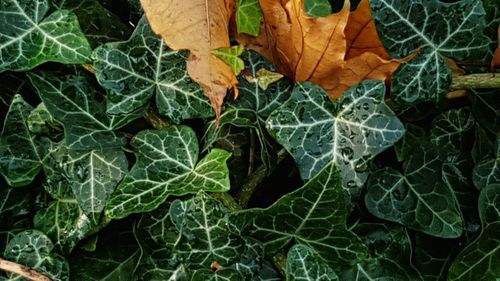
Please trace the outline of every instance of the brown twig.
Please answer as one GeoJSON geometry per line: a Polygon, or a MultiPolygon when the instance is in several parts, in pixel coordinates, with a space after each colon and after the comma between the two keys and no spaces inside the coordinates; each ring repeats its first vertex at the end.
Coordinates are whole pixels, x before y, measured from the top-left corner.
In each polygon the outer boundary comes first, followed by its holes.
{"type": "Polygon", "coordinates": [[[446,98],[447,99],[449,100],[456,99],[464,97],[468,96],[467,95],[467,91],[465,90],[458,90],[454,91],[447,93],[446,98]]]}
{"type": "Polygon", "coordinates": [[[14,262],[8,261],[0,258],[0,270],[1,270],[13,273],[21,276],[29,280],[36,281],[51,281],[51,279],[35,270],[14,262]]]}

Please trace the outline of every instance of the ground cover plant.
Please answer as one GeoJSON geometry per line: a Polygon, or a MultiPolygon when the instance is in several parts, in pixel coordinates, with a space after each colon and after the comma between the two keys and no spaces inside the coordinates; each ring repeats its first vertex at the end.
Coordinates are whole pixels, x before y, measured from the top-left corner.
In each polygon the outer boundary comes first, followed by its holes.
{"type": "Polygon", "coordinates": [[[500,65],[500,1],[379,0],[343,1],[311,0],[81,0],[0,0],[0,180],[0,280],[149,280],[370,280],[419,281],[460,280],[489,281],[500,280],[500,76],[493,74],[500,65]]]}

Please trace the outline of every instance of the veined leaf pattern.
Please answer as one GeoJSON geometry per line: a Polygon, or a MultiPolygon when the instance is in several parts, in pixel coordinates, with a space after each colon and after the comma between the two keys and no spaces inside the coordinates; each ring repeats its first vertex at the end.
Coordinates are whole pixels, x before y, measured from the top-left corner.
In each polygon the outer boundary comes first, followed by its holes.
{"type": "Polygon", "coordinates": [[[446,3],[436,0],[401,1],[395,0],[374,0],[370,3],[379,34],[385,47],[392,57],[397,57],[401,58],[408,55],[415,50],[420,49],[420,53],[416,58],[405,64],[395,73],[392,79],[391,93],[396,101],[406,103],[412,103],[424,101],[439,101],[446,93],[451,82],[451,71],[445,61],[444,57],[448,57],[462,61],[482,57],[488,51],[489,39],[482,34],[485,27],[485,12],[481,1],[471,0],[466,0],[453,3],[446,3]]]}
{"type": "Polygon", "coordinates": [[[229,172],[226,165],[226,161],[231,154],[221,149],[214,149],[198,163],[198,155],[199,149],[197,139],[193,130],[186,126],[173,126],[162,130],[148,131],[142,131],[135,136],[131,143],[137,152],[137,161],[130,172],[124,179],[110,198],[105,213],[112,218],[120,218],[132,213],[151,211],[157,207],[170,195],[177,195],[192,194],[202,190],[213,192],[224,192],[229,190],[229,172]]]}
{"type": "Polygon", "coordinates": [[[347,90],[339,100],[331,100],[326,93],[319,87],[309,83],[302,83],[296,86],[290,99],[270,115],[268,122],[268,127],[272,135],[289,151],[296,161],[303,179],[308,179],[314,176],[331,161],[335,162],[342,175],[342,184],[353,200],[358,197],[362,186],[366,180],[367,176],[368,161],[384,150],[393,145],[403,136],[404,128],[399,120],[384,102],[385,88],[383,81],[369,80],[347,90]]]}
{"type": "Polygon", "coordinates": [[[328,165],[316,176],[299,189],[282,197],[267,209],[251,209],[238,212],[230,216],[230,222],[240,231],[241,235],[248,235],[257,239],[264,244],[266,252],[270,254],[275,253],[293,241],[303,244],[315,250],[322,258],[340,268],[348,266],[366,256],[366,248],[355,234],[346,228],[346,220],[348,213],[343,190],[340,184],[340,175],[332,162],[328,165]]]}
{"type": "Polygon", "coordinates": [[[89,62],[91,51],[89,43],[80,29],[78,21],[75,15],[67,10],[59,10],[47,16],[49,9],[49,0],[3,0],[0,4],[0,72],[7,70],[22,71],[28,70],[47,61],[51,61],[69,64],[75,64],[89,62]]]}
{"type": "Polygon", "coordinates": [[[209,100],[204,96],[202,88],[190,78],[186,70],[187,52],[172,51],[157,34],[153,33],[145,17],[143,17],[129,40],[125,42],[111,43],[106,44],[96,49],[92,55],[95,61],[96,76],[100,84],[109,91],[107,98],[108,103],[107,112],[111,114],[128,114],[148,105],[150,99],[154,94],[159,112],[177,122],[191,118],[206,118],[214,115],[209,100]]]}
{"type": "Polygon", "coordinates": [[[287,256],[286,267],[286,280],[303,281],[332,281],[339,280],[337,275],[329,265],[312,249],[306,246],[299,244],[297,244],[290,249],[287,256]]]}
{"type": "Polygon", "coordinates": [[[473,181],[476,188],[481,189],[489,185],[493,184],[500,183],[500,134],[496,140],[496,153],[493,154],[492,157],[487,157],[483,159],[477,163],[473,170],[473,181]]]}

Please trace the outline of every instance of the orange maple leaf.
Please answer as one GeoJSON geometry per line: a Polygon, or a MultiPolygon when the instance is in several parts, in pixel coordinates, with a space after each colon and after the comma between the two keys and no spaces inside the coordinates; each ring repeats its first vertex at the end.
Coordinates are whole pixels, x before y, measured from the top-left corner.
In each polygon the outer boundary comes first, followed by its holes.
{"type": "Polygon", "coordinates": [[[264,18],[264,22],[259,37],[239,36],[239,42],[249,48],[253,48],[262,53],[276,64],[281,72],[297,81],[310,81],[324,88],[332,98],[339,98],[346,89],[364,80],[373,79],[384,80],[391,76],[401,63],[408,61],[412,56],[402,59],[390,59],[379,39],[371,14],[370,6],[368,0],[362,0],[355,12],[349,12],[350,4],[348,0],[344,1],[344,6],[340,12],[324,17],[313,17],[306,15],[303,0],[260,0],[264,18]]]}
{"type": "Polygon", "coordinates": [[[203,87],[206,96],[208,96],[218,117],[220,116],[222,103],[226,95],[227,89],[236,88],[237,80],[234,73],[229,65],[212,55],[212,50],[224,47],[230,47],[229,32],[229,23],[234,11],[234,0],[191,0],[187,1],[169,0],[158,1],[154,0],[141,0],[142,7],[154,32],[162,36],[169,47],[175,50],[187,50],[191,52],[187,64],[187,69],[191,78],[203,87]]]}

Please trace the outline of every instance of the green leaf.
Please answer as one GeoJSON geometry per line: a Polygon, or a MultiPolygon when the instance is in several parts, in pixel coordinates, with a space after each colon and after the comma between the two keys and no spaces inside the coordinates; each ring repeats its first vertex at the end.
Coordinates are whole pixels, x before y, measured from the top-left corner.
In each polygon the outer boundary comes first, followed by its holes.
{"type": "Polygon", "coordinates": [[[335,162],[342,175],[342,184],[352,198],[357,198],[368,175],[366,171],[368,167],[367,162],[378,154],[394,144],[403,136],[404,130],[403,126],[394,114],[384,102],[385,88],[384,81],[370,80],[348,89],[339,100],[331,100],[323,89],[309,83],[302,83],[296,86],[290,99],[270,115],[268,122],[270,132],[292,155],[297,163],[302,179],[309,179],[318,173],[325,165],[331,161],[335,162]]]}
{"type": "Polygon", "coordinates": [[[335,280],[339,280],[338,277],[331,267],[312,249],[306,246],[299,244],[297,244],[290,249],[287,256],[286,267],[286,280],[295,281],[306,281],[335,280]]]}
{"type": "Polygon", "coordinates": [[[375,259],[371,258],[363,261],[357,264],[356,267],[348,271],[343,272],[340,276],[341,280],[372,281],[372,280],[397,281],[416,281],[421,279],[417,277],[406,271],[406,269],[400,264],[398,260],[392,260],[383,258],[375,259]]]}
{"type": "Polygon", "coordinates": [[[459,280],[476,280],[481,281],[494,280],[500,276],[500,268],[496,265],[500,264],[500,212],[498,208],[500,201],[500,185],[490,185],[482,190],[479,199],[479,209],[483,228],[481,233],[478,238],[466,247],[456,258],[451,266],[449,273],[448,280],[452,281],[459,280]]]}
{"type": "Polygon", "coordinates": [[[128,27],[121,21],[119,17],[109,11],[105,8],[96,0],[83,0],[79,1],[63,0],[51,0],[54,7],[58,9],[66,9],[75,13],[77,17],[83,32],[88,40],[92,48],[94,48],[101,44],[113,41],[117,41],[125,39],[130,34],[128,27]]]}
{"type": "MultiPolygon", "coordinates": [[[[11,229],[14,223],[19,219],[28,215],[31,211],[34,204],[34,200],[32,192],[29,188],[15,188],[4,186],[3,187],[0,181],[0,222],[2,222],[0,225],[0,230],[7,230],[11,229]]],[[[0,254],[2,251],[0,248],[0,254]]]]}
{"type": "Polygon", "coordinates": [[[370,213],[380,218],[402,224],[408,227],[434,236],[448,238],[459,237],[462,233],[464,223],[453,192],[441,181],[440,172],[442,163],[439,159],[437,152],[433,147],[425,146],[419,146],[415,152],[404,164],[404,175],[392,168],[384,168],[373,173],[367,183],[367,193],[365,197],[365,203],[370,213]]]}
{"type": "Polygon", "coordinates": [[[494,157],[485,158],[476,164],[473,170],[473,181],[476,188],[481,189],[491,184],[500,183],[500,134],[496,141],[496,156],[494,157]]]}
{"type": "Polygon", "coordinates": [[[34,108],[23,100],[20,95],[15,95],[9,108],[0,138],[0,171],[10,186],[23,186],[32,182],[35,177],[39,172],[41,168],[41,157],[39,147],[41,144],[41,140],[32,134],[29,130],[27,120],[30,113],[34,108]]]}
{"type": "Polygon", "coordinates": [[[446,93],[451,82],[451,72],[443,57],[447,57],[462,61],[466,61],[480,58],[488,51],[489,39],[482,34],[485,27],[485,13],[481,1],[471,0],[466,0],[453,3],[445,3],[435,0],[399,1],[395,0],[375,0],[370,2],[375,23],[384,46],[392,57],[401,58],[420,48],[420,53],[416,58],[405,64],[392,76],[391,94],[396,102],[411,103],[426,101],[439,101],[446,93]]]}
{"type": "Polygon", "coordinates": [[[461,153],[468,145],[466,134],[474,125],[475,121],[471,113],[467,109],[461,108],[459,109],[453,109],[440,114],[433,120],[431,132],[431,140],[443,154],[452,153],[461,153]]]}
{"type": "Polygon", "coordinates": [[[481,125],[484,128],[490,131],[491,133],[496,134],[500,131],[500,102],[498,99],[499,92],[498,88],[493,90],[489,90],[479,91],[473,90],[469,91],[472,107],[472,111],[477,120],[481,125]]]}
{"type": "Polygon", "coordinates": [[[486,12],[486,27],[484,32],[486,36],[488,36],[490,40],[490,52],[484,61],[490,61],[494,52],[498,45],[498,26],[500,26],[500,0],[483,0],[483,5],[486,12]]]}
{"type": "Polygon", "coordinates": [[[62,138],[63,129],[61,125],[55,120],[53,118],[48,111],[43,103],[41,103],[33,110],[32,110],[27,119],[28,128],[31,133],[41,136],[45,136],[49,137],[54,140],[58,140],[62,138]]]}
{"type": "Polygon", "coordinates": [[[79,26],[78,21],[75,15],[66,10],[59,10],[47,16],[49,8],[48,0],[4,0],[0,5],[0,72],[7,70],[24,71],[31,69],[47,61],[51,61],[69,64],[76,64],[88,62],[91,53],[91,49],[79,26]]]}
{"type": "Polygon", "coordinates": [[[121,218],[133,213],[150,211],[156,208],[170,195],[180,195],[196,193],[201,190],[213,192],[224,192],[229,190],[229,172],[225,163],[231,153],[218,149],[214,149],[198,163],[198,153],[199,149],[197,139],[193,130],[186,126],[173,126],[162,130],[150,131],[146,130],[139,133],[133,138],[131,144],[136,150],[137,161],[130,172],[124,179],[110,198],[106,210],[106,215],[111,218],[121,218]]]}
{"type": "Polygon", "coordinates": [[[488,135],[484,128],[477,123],[476,122],[475,129],[475,139],[471,154],[475,164],[484,159],[489,158],[494,155],[494,146],[492,141],[490,140],[488,135]]]}
{"type": "Polygon", "coordinates": [[[68,181],[72,184],[72,191],[79,205],[88,217],[92,219],[96,224],[99,221],[100,215],[104,209],[108,198],[118,184],[122,179],[127,171],[128,163],[125,155],[122,150],[111,150],[99,151],[94,150],[82,152],[80,151],[69,151],[68,158],[64,164],[67,172],[68,181]]]}
{"type": "Polygon", "coordinates": [[[113,130],[123,126],[123,118],[107,116],[105,113],[105,106],[102,94],[95,86],[90,79],[85,76],[68,75],[66,76],[56,76],[52,74],[44,73],[29,73],[28,76],[51,115],[64,126],[65,134],[65,141],[70,149],[100,149],[117,148],[123,146],[125,142],[124,138],[117,136],[113,130]]]}
{"type": "Polygon", "coordinates": [[[329,1],[327,0],[305,0],[304,3],[304,7],[306,12],[309,16],[316,17],[324,17],[329,16],[332,12],[332,7],[329,1]]]}
{"type": "Polygon", "coordinates": [[[425,281],[443,281],[445,276],[452,261],[457,252],[458,244],[456,240],[437,238],[419,233],[416,235],[414,244],[414,256],[413,263],[418,270],[425,281]]]}
{"type": "MultiPolygon", "coordinates": [[[[5,251],[4,255],[6,259],[26,266],[30,268],[38,271],[46,275],[55,281],[60,280],[68,280],[69,274],[69,266],[66,260],[61,256],[52,252],[54,245],[46,235],[39,231],[35,230],[26,230],[19,233],[10,240],[5,251]]],[[[21,276],[13,276],[8,280],[24,280],[21,276]]]]}
{"type": "MultiPolygon", "coordinates": [[[[275,164],[277,159],[276,150],[276,144],[269,135],[266,129],[266,120],[271,113],[289,98],[292,84],[290,80],[286,79],[282,79],[272,84],[266,89],[262,89],[256,81],[250,81],[241,74],[238,78],[238,87],[240,94],[238,98],[234,101],[228,102],[228,108],[226,108],[217,123],[215,120],[210,123],[205,135],[205,149],[209,148],[226,132],[229,125],[245,128],[249,128],[254,130],[260,145],[261,151],[260,156],[262,161],[270,171],[275,164]]],[[[246,51],[242,56],[250,76],[255,78],[262,69],[272,71],[277,71],[270,61],[254,51],[246,51]]]]}
{"type": "Polygon", "coordinates": [[[129,114],[142,108],[148,106],[150,98],[154,95],[159,112],[177,122],[184,119],[197,118],[205,118],[213,116],[213,112],[210,103],[203,93],[203,89],[190,78],[186,70],[187,53],[170,50],[162,39],[151,30],[144,16],[139,22],[134,32],[128,41],[106,44],[96,49],[92,56],[95,61],[94,66],[99,83],[106,89],[110,91],[107,97],[108,103],[107,112],[111,114],[129,114]]]}
{"type": "Polygon", "coordinates": [[[229,269],[225,269],[218,271],[215,272],[211,270],[207,269],[202,269],[194,272],[190,280],[193,281],[241,281],[245,280],[237,271],[229,269]]]}
{"type": "Polygon", "coordinates": [[[240,57],[246,49],[242,46],[233,46],[231,47],[224,47],[218,48],[212,51],[211,53],[223,61],[230,66],[233,71],[235,75],[239,75],[241,71],[245,68],[245,66],[244,62],[240,57]]]}
{"type": "Polygon", "coordinates": [[[131,276],[133,276],[141,256],[141,252],[131,232],[127,232],[111,233],[108,237],[99,240],[97,250],[93,252],[88,252],[80,251],[75,253],[70,260],[71,277],[70,280],[75,281],[120,281],[131,280],[131,276]]]}
{"type": "Polygon", "coordinates": [[[311,247],[324,259],[338,268],[345,267],[365,257],[367,250],[358,237],[352,232],[346,228],[346,221],[348,213],[343,190],[340,184],[340,176],[332,161],[324,170],[299,189],[282,197],[267,209],[251,209],[238,212],[230,217],[230,222],[244,235],[254,237],[263,243],[267,253],[274,254],[293,241],[311,247]]]}
{"type": "Polygon", "coordinates": [[[410,123],[405,123],[405,133],[403,137],[396,143],[394,147],[397,157],[398,161],[403,161],[407,159],[414,151],[420,144],[427,142],[428,137],[428,133],[424,128],[414,125],[410,123]]]}
{"type": "Polygon", "coordinates": [[[237,29],[238,33],[244,33],[255,36],[259,36],[261,21],[263,16],[261,8],[258,0],[238,0],[236,10],[236,19],[237,29]]]}

